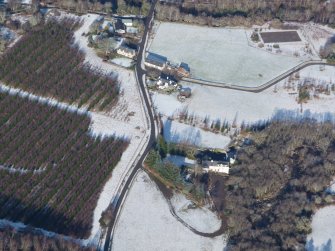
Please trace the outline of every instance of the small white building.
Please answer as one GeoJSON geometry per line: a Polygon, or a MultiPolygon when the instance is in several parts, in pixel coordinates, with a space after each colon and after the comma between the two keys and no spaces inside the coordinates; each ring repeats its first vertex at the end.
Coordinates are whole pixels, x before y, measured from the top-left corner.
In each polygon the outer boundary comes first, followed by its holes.
{"type": "Polygon", "coordinates": [[[133,59],[136,55],[136,50],[123,46],[121,46],[117,49],[117,53],[123,56],[133,59]]]}
{"type": "Polygon", "coordinates": [[[229,174],[229,165],[223,164],[219,164],[215,165],[211,165],[208,167],[208,171],[210,172],[221,173],[225,174],[229,174]]]}

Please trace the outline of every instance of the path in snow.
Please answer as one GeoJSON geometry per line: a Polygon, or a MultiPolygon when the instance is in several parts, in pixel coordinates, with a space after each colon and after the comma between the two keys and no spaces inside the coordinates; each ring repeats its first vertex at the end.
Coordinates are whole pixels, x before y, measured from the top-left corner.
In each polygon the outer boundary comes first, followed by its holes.
{"type": "Polygon", "coordinates": [[[144,105],[142,102],[140,90],[137,84],[134,72],[103,61],[102,59],[98,57],[93,49],[88,46],[87,37],[81,35],[88,32],[91,24],[99,16],[94,14],[89,14],[81,16],[83,24],[75,33],[75,42],[86,55],[84,60],[108,74],[114,73],[117,74],[120,83],[121,93],[118,103],[107,115],[95,114],[92,117],[93,122],[91,127],[94,133],[105,135],[117,134],[121,133],[130,139],[130,144],[122,156],[121,159],[113,171],[112,176],[106,183],[100,196],[94,213],[93,226],[90,238],[91,242],[98,243],[100,236],[100,226],[99,221],[102,211],[105,210],[116,195],[118,189],[122,184],[122,182],[129,172],[134,166],[132,165],[136,159],[140,156],[148,138],[150,132],[148,129],[149,125],[144,110],[144,105]]]}
{"type": "Polygon", "coordinates": [[[113,241],[113,250],[131,250],[135,251],[150,250],[190,250],[194,251],[201,250],[222,251],[226,245],[226,240],[224,235],[212,238],[201,237],[195,234],[179,222],[171,215],[169,207],[164,197],[155,184],[144,171],[140,171],[134,180],[133,184],[125,201],[121,212],[116,224],[113,241]]]}
{"type": "MultiPolygon", "coordinates": [[[[302,105],[304,114],[301,113],[301,107],[297,102],[297,93],[293,91],[288,91],[283,88],[287,79],[260,93],[250,93],[233,90],[216,88],[184,83],[183,86],[192,88],[192,96],[183,103],[179,102],[175,94],[167,95],[156,93],[153,94],[153,100],[158,112],[163,115],[178,118],[178,114],[187,110],[189,115],[193,114],[202,118],[208,117],[212,120],[220,119],[222,121],[226,120],[231,123],[236,119],[238,124],[245,122],[252,123],[273,118],[283,118],[288,115],[293,116],[312,116],[321,119],[335,113],[334,107],[335,101],[335,95],[320,95],[319,98],[313,98],[306,103],[302,105]]],[[[323,81],[327,84],[331,83],[335,84],[335,72],[332,66],[326,66],[324,71],[320,71],[320,67],[316,66],[312,66],[304,69],[300,72],[300,79],[307,78],[314,78],[323,81]]]]}

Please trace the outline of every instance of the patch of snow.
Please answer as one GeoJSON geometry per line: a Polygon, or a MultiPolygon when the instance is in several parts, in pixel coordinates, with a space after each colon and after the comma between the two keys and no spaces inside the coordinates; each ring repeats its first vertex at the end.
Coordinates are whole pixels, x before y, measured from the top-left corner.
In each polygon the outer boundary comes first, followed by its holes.
{"type": "Polygon", "coordinates": [[[209,233],[215,232],[216,230],[220,229],[222,222],[220,218],[213,212],[207,207],[198,208],[200,207],[195,207],[193,203],[187,199],[184,195],[175,193],[171,200],[172,205],[174,208],[177,215],[188,224],[200,232],[209,233]]]}
{"type": "Polygon", "coordinates": [[[143,250],[172,250],[185,251],[189,250],[196,251],[208,250],[215,251],[222,251],[226,245],[226,239],[224,235],[213,238],[207,238],[196,235],[174,218],[169,211],[169,207],[164,197],[153,182],[146,173],[140,171],[136,177],[123,206],[116,224],[113,239],[113,250],[119,251],[124,250],[142,251],[143,250]]]}
{"type": "Polygon", "coordinates": [[[120,57],[121,58],[115,58],[110,61],[121,66],[126,67],[131,67],[132,65],[133,60],[128,58],[124,58],[120,57]]]}
{"type": "Polygon", "coordinates": [[[333,246],[335,243],[335,205],[330,205],[332,206],[327,206],[318,210],[313,217],[312,222],[312,232],[309,236],[308,234],[306,248],[309,251],[329,251],[333,250],[333,246]]]}
{"type": "Polygon", "coordinates": [[[173,155],[169,155],[163,160],[168,161],[179,167],[184,166],[194,165],[196,162],[196,161],[183,156],[173,155]]]}
{"type": "Polygon", "coordinates": [[[192,77],[208,80],[237,84],[247,86],[256,86],[266,82],[278,75],[297,65],[306,59],[273,54],[248,45],[248,41],[246,33],[246,29],[238,28],[211,28],[192,25],[172,23],[161,23],[158,28],[154,38],[148,50],[167,57],[171,61],[176,63],[183,62],[188,63],[191,69],[191,73],[192,77]]]}
{"type": "Polygon", "coordinates": [[[6,167],[8,166],[0,165],[0,170],[8,171],[10,173],[15,173],[26,174],[30,172],[31,174],[31,172],[35,174],[39,174],[45,171],[47,169],[45,168],[44,168],[40,167],[42,168],[32,170],[23,168],[16,168],[12,166],[6,167]]]}
{"type": "Polygon", "coordinates": [[[9,41],[15,40],[16,36],[16,33],[10,30],[9,28],[5,27],[0,27],[0,35],[1,39],[9,41]]]}
{"type": "Polygon", "coordinates": [[[176,143],[184,143],[200,147],[223,149],[227,147],[230,142],[230,138],[221,134],[217,134],[210,132],[188,125],[179,122],[166,119],[163,123],[164,128],[163,133],[164,131],[164,137],[166,141],[176,143]]]}
{"type": "Polygon", "coordinates": [[[60,102],[54,98],[38,96],[39,95],[32,94],[28,92],[18,88],[14,88],[0,83],[0,92],[15,96],[18,95],[19,97],[26,98],[32,101],[36,101],[36,102],[54,107],[56,107],[60,109],[79,114],[89,114],[88,110],[85,108],[79,108],[75,105],[71,105],[64,102],[60,102]]]}
{"type": "MultiPolygon", "coordinates": [[[[187,83],[180,83],[185,87],[190,87],[192,90],[192,96],[184,102],[180,102],[175,95],[166,95],[158,93],[153,93],[153,101],[158,112],[165,116],[177,119],[180,113],[187,110],[189,114],[193,114],[202,118],[208,117],[212,120],[220,119],[222,121],[226,120],[231,123],[235,120],[239,125],[243,122],[252,123],[273,118],[279,119],[289,115],[292,117],[299,117],[303,116],[314,117],[320,120],[327,118],[333,117],[335,112],[333,108],[335,103],[335,94],[321,96],[318,98],[313,98],[306,103],[300,105],[297,101],[298,93],[284,89],[287,78],[276,85],[260,93],[254,93],[199,85],[187,83]]],[[[327,84],[335,83],[335,69],[331,66],[326,66],[324,71],[320,71],[320,66],[310,66],[300,71],[300,79],[312,77],[321,81],[326,81],[327,84]]]]}
{"type": "Polygon", "coordinates": [[[68,241],[72,241],[76,243],[83,245],[81,246],[86,246],[90,244],[86,241],[88,240],[78,239],[74,239],[74,238],[62,235],[60,235],[54,232],[43,230],[45,229],[38,228],[34,228],[21,222],[15,222],[3,219],[0,219],[0,228],[10,227],[16,230],[17,231],[22,231],[26,229],[29,229],[29,231],[33,231],[34,232],[43,234],[45,236],[50,238],[58,236],[63,238],[63,239],[68,241]]]}

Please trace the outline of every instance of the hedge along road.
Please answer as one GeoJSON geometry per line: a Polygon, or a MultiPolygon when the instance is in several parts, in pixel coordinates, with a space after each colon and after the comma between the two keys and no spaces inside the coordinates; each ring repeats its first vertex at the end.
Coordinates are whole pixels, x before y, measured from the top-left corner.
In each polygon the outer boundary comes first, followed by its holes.
{"type": "Polygon", "coordinates": [[[310,60],[312,61],[307,61],[300,64],[290,69],[282,74],[267,82],[259,86],[255,87],[249,87],[232,84],[222,82],[218,82],[199,79],[191,78],[185,78],[181,79],[185,82],[188,82],[194,84],[198,84],[206,86],[236,90],[248,92],[259,93],[267,89],[288,77],[292,74],[305,68],[310,66],[317,65],[331,66],[335,67],[335,64],[326,63],[325,61],[319,60],[310,60]]]}

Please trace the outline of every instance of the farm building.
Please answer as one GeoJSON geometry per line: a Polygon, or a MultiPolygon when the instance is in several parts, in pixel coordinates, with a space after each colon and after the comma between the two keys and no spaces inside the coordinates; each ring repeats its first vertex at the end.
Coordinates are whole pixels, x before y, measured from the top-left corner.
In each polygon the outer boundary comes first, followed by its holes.
{"type": "Polygon", "coordinates": [[[189,77],[190,75],[190,66],[189,68],[188,64],[182,62],[179,66],[177,72],[179,76],[185,77],[189,77]]]}
{"type": "Polygon", "coordinates": [[[225,174],[229,174],[229,171],[230,165],[234,163],[236,155],[236,149],[231,149],[230,148],[228,152],[221,152],[209,150],[206,150],[200,151],[196,154],[197,162],[202,165],[204,172],[212,172],[225,174]]]}
{"type": "Polygon", "coordinates": [[[167,58],[163,56],[153,53],[149,52],[145,60],[145,64],[146,66],[160,70],[163,70],[167,63],[167,58]]]}
{"type": "Polygon", "coordinates": [[[133,49],[129,48],[125,46],[121,46],[117,49],[117,53],[123,56],[130,58],[134,58],[136,55],[136,51],[133,49]]]}

